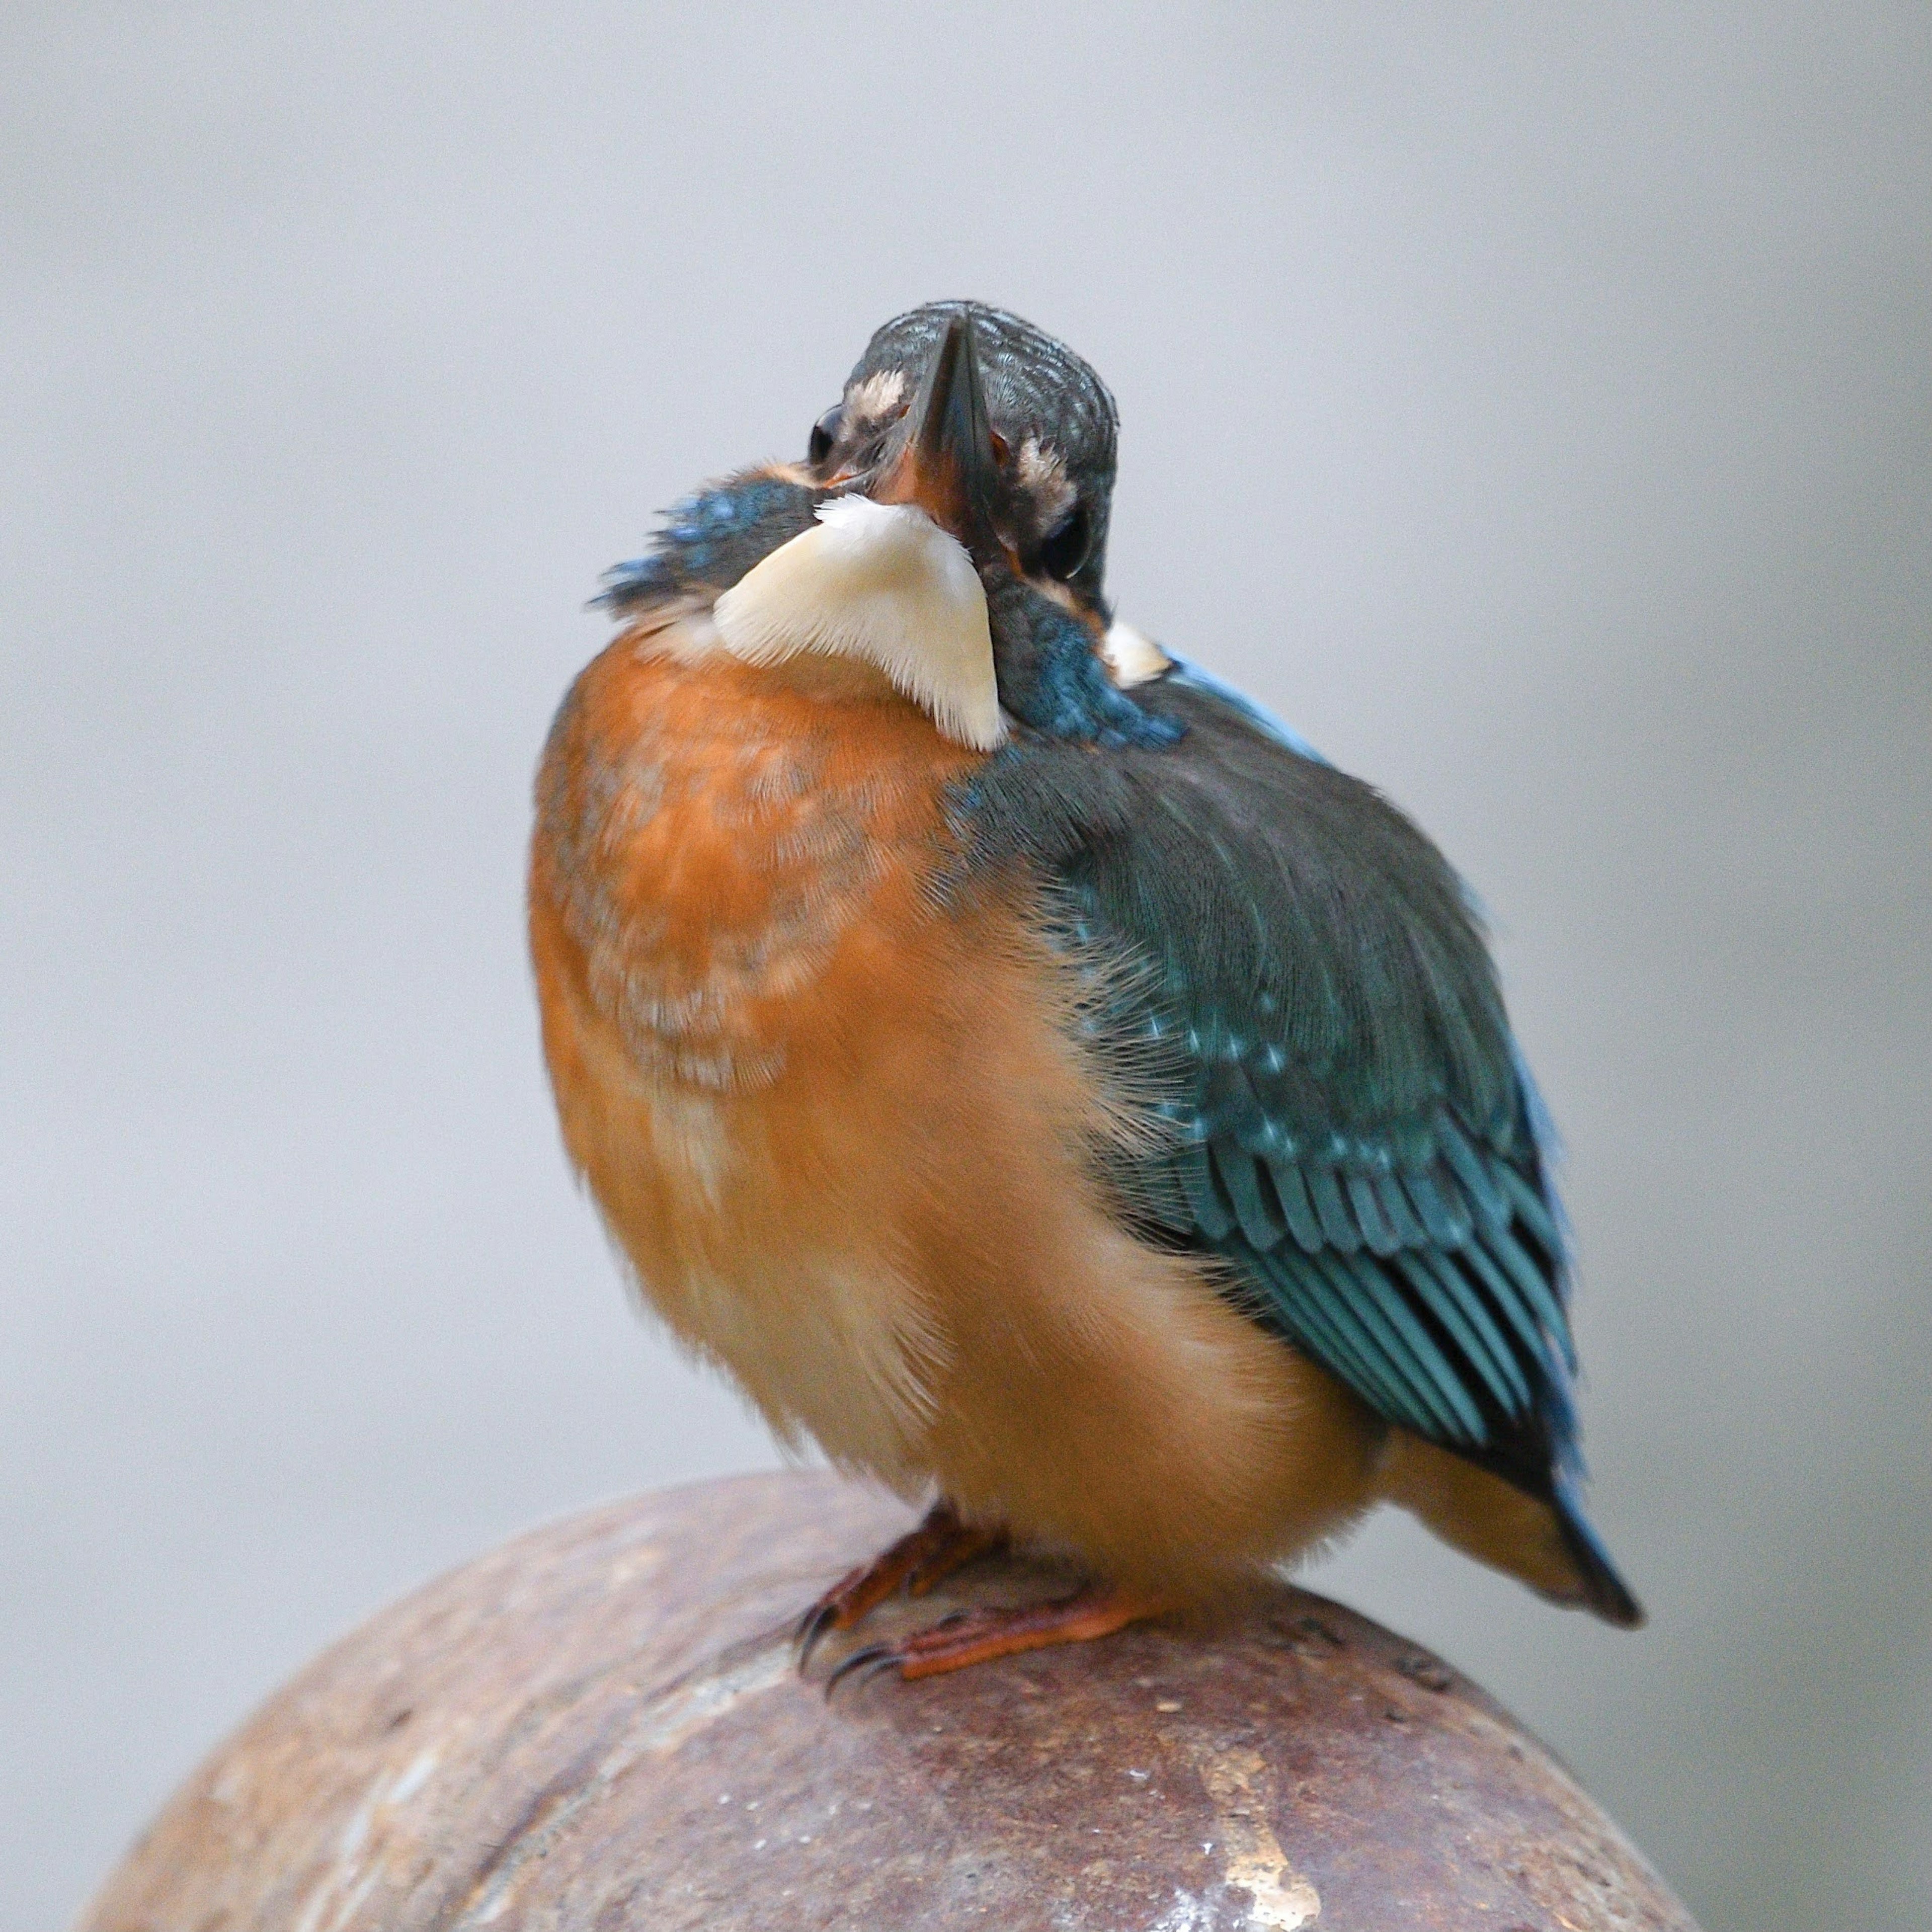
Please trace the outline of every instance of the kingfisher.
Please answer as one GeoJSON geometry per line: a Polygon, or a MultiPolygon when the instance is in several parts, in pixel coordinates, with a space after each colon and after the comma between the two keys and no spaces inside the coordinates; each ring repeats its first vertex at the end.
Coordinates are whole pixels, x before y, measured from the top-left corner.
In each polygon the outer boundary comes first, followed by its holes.
{"type": "Polygon", "coordinates": [[[601,599],[620,628],[570,689],[550,730],[537,782],[528,910],[544,1046],[565,1143],[642,1296],[682,1345],[733,1379],[782,1441],[929,1506],[916,1528],[808,1606],[801,1649],[1009,1541],[1076,1558],[1080,1586],[1050,1602],[980,1607],[845,1658],[916,1678],[1186,1609],[1330,1545],[1384,1502],[1550,1600],[1634,1628],[1642,1615],[1584,1513],[1567,1244],[1540,1103],[1516,1043],[1472,896],[1403,813],[1212,675],[1114,618],[1103,581],[1119,430],[1113,396],[1084,360],[1017,315],[973,301],[915,308],[879,328],[798,460],[746,469],[680,502],[645,555],[607,574],[601,599]]]}

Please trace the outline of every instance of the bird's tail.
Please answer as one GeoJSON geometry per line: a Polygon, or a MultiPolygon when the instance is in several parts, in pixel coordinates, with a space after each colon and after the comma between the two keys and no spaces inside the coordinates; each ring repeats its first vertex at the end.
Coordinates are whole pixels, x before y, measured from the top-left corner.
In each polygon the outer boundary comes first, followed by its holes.
{"type": "Polygon", "coordinates": [[[1382,1479],[1387,1498],[1410,1510],[1451,1546],[1516,1578],[1552,1601],[1589,1610],[1620,1628],[1640,1627],[1645,1615],[1587,1520],[1574,1480],[1560,1474],[1548,1498],[1532,1496],[1495,1474],[1405,1430],[1393,1430],[1382,1479]]]}
{"type": "Polygon", "coordinates": [[[1564,1549],[1574,1562],[1586,1606],[1610,1624],[1626,1629],[1640,1628],[1646,1621],[1645,1612],[1618,1570],[1583,1510],[1573,1484],[1560,1480],[1551,1506],[1564,1549]]]}

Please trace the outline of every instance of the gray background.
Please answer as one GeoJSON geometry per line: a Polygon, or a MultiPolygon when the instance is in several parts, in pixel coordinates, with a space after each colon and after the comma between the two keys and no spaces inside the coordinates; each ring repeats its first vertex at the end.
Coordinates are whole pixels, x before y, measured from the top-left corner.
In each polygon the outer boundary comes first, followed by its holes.
{"type": "Polygon", "coordinates": [[[1115,386],[1126,423],[1114,587],[1126,614],[1281,709],[1340,760],[1383,783],[1458,860],[1494,910],[1514,1010],[1568,1136],[1598,1516],[1654,1623],[1640,1636],[1567,1617],[1391,1520],[1316,1581],[1433,1644],[1484,1679],[1556,1743],[1719,1932],[1932,1924],[1932,1297],[1928,1292],[1932,10],[1922,7],[928,11],[842,3],[728,14],[709,7],[8,8],[0,47],[0,1926],[56,1926],[170,1786],[254,1700],[351,1619],[522,1526],[641,1486],[766,1462],[749,1420],[633,1318],[587,1207],[574,1193],[546,1098],[519,927],[529,774],[550,710],[603,627],[580,610],[657,508],[707,472],[801,446],[878,320],[940,294],[1010,303],[1066,335],[1115,386]]]}

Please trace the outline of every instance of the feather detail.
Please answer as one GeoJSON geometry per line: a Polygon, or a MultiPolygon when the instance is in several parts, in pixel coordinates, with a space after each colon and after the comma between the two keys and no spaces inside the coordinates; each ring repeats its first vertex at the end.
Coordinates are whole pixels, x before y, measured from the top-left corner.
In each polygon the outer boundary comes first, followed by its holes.
{"type": "Polygon", "coordinates": [[[680,603],[701,609],[780,546],[811,527],[822,493],[780,469],[752,470],[694,493],[670,507],[646,554],[616,566],[604,574],[597,604],[628,620],[648,606],[680,603]]]}
{"type": "Polygon", "coordinates": [[[1319,1283],[1313,1259],[1302,1256],[1294,1264],[1293,1313],[1280,1317],[1280,1324],[1298,1346],[1365,1399],[1378,1413],[1386,1418],[1412,1418],[1414,1407],[1400,1380],[1330,1312],[1326,1283],[1319,1283]]]}
{"type": "Polygon", "coordinates": [[[1554,1367],[1544,1332],[1532,1310],[1526,1306],[1516,1287],[1480,1242],[1473,1241],[1457,1252],[1456,1258],[1482,1283],[1492,1304],[1515,1330],[1530,1360],[1540,1365],[1546,1374],[1554,1367]]]}
{"type": "Polygon", "coordinates": [[[1421,1299],[1456,1339],[1462,1351],[1487,1382],[1505,1414],[1513,1417],[1526,1413],[1532,1406],[1532,1391],[1519,1364],[1486,1306],[1448,1258],[1431,1250],[1417,1255],[1405,1254],[1400,1259],[1405,1273],[1421,1299]]]}
{"type": "Polygon", "coordinates": [[[1208,1149],[1203,1144],[1184,1148],[1177,1157],[1187,1198],[1198,1224],[1215,1240],[1223,1239],[1234,1232],[1238,1222],[1232,1207],[1222,1192],[1213,1169],[1208,1149]]]}
{"type": "Polygon", "coordinates": [[[1347,1175],[1348,1196],[1366,1244],[1378,1256],[1387,1256],[1394,1253],[1401,1244],[1384,1215],[1379,1193],[1371,1176],[1358,1172],[1347,1175]]]}
{"type": "Polygon", "coordinates": [[[1354,1253],[1363,1245],[1360,1232],[1353,1220],[1342,1195],[1335,1169],[1318,1166],[1306,1174],[1310,1192],[1328,1243],[1343,1253],[1354,1253]]]}
{"type": "Polygon", "coordinates": [[[1410,1169],[1401,1176],[1402,1186],[1432,1240],[1450,1250],[1461,1246],[1469,1238],[1473,1227],[1472,1218],[1452,1184],[1446,1193],[1431,1170],[1410,1169]]]}
{"type": "Polygon", "coordinates": [[[1490,1237],[1485,1244],[1506,1270],[1528,1306],[1563,1352],[1567,1364],[1574,1371],[1574,1350],[1567,1316],[1552,1292],[1550,1284],[1510,1231],[1504,1228],[1490,1237]]]}
{"type": "Polygon", "coordinates": [[[1514,1166],[1505,1162],[1498,1165],[1496,1173],[1515,1211],[1517,1218],[1545,1254],[1555,1257],[1562,1256],[1564,1244],[1554,1216],[1540,1194],[1514,1166]]]}
{"type": "Polygon", "coordinates": [[[1327,1267],[1333,1258],[1326,1254],[1297,1258],[1291,1279],[1299,1292],[1291,1306],[1298,1316],[1310,1314],[1340,1342],[1344,1362],[1352,1360],[1358,1376],[1376,1394],[1376,1406],[1385,1414],[1403,1419],[1426,1432],[1432,1432],[1433,1424],[1426,1407],[1418,1404],[1401,1374],[1378,1342],[1369,1323],[1346,1289],[1338,1289],[1327,1267]]]}
{"type": "Polygon", "coordinates": [[[873,664],[903,694],[925,710],[949,740],[984,752],[998,746],[1006,733],[999,706],[986,592],[966,550],[914,505],[883,505],[855,494],[833,499],[818,506],[817,525],[772,552],[718,599],[713,616],[724,647],[746,662],[770,664],[803,652],[854,657],[873,664]]]}
{"type": "Polygon", "coordinates": [[[1377,1177],[1375,1184],[1377,1198],[1398,1249],[1406,1249],[1424,1246],[1430,1238],[1413,1212],[1398,1174],[1389,1174],[1377,1177]]]}
{"type": "Polygon", "coordinates": [[[1324,1238],[1321,1224],[1300,1168],[1285,1162],[1272,1164],[1269,1172],[1291,1233],[1298,1246],[1306,1253],[1317,1252],[1324,1244],[1324,1238]]]}
{"type": "Polygon", "coordinates": [[[1265,1251],[1279,1243],[1286,1232],[1286,1226],[1263,1195],[1260,1173],[1253,1156],[1237,1146],[1231,1147],[1224,1142],[1216,1144],[1213,1150],[1214,1164],[1244,1234],[1256,1249],[1265,1251]]]}
{"type": "Polygon", "coordinates": [[[1504,1228],[1510,1218],[1508,1208],[1497,1182],[1456,1121],[1445,1117],[1439,1126],[1439,1140],[1447,1161],[1479,1216],[1492,1228],[1504,1228]]]}
{"type": "Polygon", "coordinates": [[[1398,1340],[1399,1358],[1450,1438],[1472,1443],[1482,1442],[1486,1432],[1480,1414],[1445,1357],[1380,1265],[1366,1255],[1352,1257],[1345,1270],[1362,1299],[1378,1308],[1390,1334],[1398,1340]]]}
{"type": "Polygon", "coordinates": [[[1172,668],[1172,662],[1152,640],[1132,626],[1117,620],[1106,632],[1101,642],[1101,653],[1114,683],[1119,688],[1129,689],[1164,674],[1172,668]]]}
{"type": "Polygon", "coordinates": [[[1372,1264],[1367,1279],[1358,1274],[1348,1258],[1326,1252],[1315,1258],[1315,1269],[1325,1276],[1338,1301],[1407,1393],[1410,1414],[1417,1418],[1417,1425],[1432,1437],[1456,1438],[1460,1433],[1455,1416],[1411,1348],[1390,1306],[1366,1284],[1373,1276],[1372,1264]]]}

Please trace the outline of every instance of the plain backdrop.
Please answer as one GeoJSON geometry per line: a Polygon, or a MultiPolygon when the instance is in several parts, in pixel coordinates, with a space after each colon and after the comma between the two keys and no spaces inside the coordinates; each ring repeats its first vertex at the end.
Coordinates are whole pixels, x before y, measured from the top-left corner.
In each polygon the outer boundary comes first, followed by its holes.
{"type": "Polygon", "coordinates": [[[538,1055],[520,916],[530,773],[554,704],[604,633],[584,600],[683,488],[744,460],[795,452],[878,322],[938,295],[994,299],[1065,335],[1116,387],[1125,424],[1112,581],[1124,615],[1240,683],[1420,818],[1492,908],[1514,1015],[1568,1139],[1597,1516],[1653,1613],[1634,1638],[1560,1613],[1388,1518],[1313,1580],[1447,1653],[1552,1740],[1718,1932],[1921,1932],[1932,1919],[1932,9],[1832,7],[1134,7],[34,6],[13,0],[0,40],[0,1928],[58,1927],[174,1782],[256,1699],[352,1619],[525,1525],[620,1492],[772,1460],[760,1429],[638,1321],[560,1154],[538,1055]]]}

